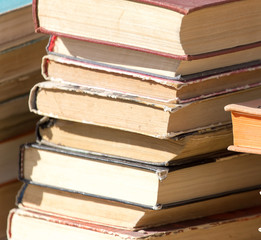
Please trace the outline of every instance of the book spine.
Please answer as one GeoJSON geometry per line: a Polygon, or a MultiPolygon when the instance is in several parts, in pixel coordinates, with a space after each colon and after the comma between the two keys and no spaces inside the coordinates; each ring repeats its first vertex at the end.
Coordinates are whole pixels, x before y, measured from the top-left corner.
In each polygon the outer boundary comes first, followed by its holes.
{"type": "Polygon", "coordinates": [[[19,191],[17,195],[16,201],[16,205],[22,204],[24,195],[26,190],[28,186],[28,183],[24,183],[20,190],[19,191]]]}
{"type": "Polygon", "coordinates": [[[49,39],[48,45],[47,45],[46,49],[47,53],[52,52],[54,52],[54,48],[57,38],[57,36],[53,35],[51,35],[49,39]]]}
{"type": "Polygon", "coordinates": [[[8,239],[12,239],[12,219],[16,211],[16,209],[13,209],[9,211],[9,214],[7,220],[7,231],[6,231],[8,239]]]}
{"type": "Polygon", "coordinates": [[[28,103],[29,109],[30,111],[36,114],[38,114],[36,103],[37,92],[39,88],[37,84],[35,86],[34,85],[30,91],[28,103]]]}
{"type": "Polygon", "coordinates": [[[37,29],[39,29],[39,25],[38,12],[38,0],[33,0],[32,3],[32,14],[33,20],[35,31],[36,33],[41,32],[37,29]]]}
{"type": "Polygon", "coordinates": [[[20,181],[24,181],[24,155],[26,144],[22,144],[20,147],[19,154],[19,165],[18,178],[20,181]]]}
{"type": "Polygon", "coordinates": [[[41,143],[42,141],[42,136],[40,132],[40,129],[50,128],[55,125],[55,121],[57,120],[52,118],[46,117],[45,116],[41,118],[36,124],[35,134],[36,136],[36,141],[37,143],[41,143]]]}

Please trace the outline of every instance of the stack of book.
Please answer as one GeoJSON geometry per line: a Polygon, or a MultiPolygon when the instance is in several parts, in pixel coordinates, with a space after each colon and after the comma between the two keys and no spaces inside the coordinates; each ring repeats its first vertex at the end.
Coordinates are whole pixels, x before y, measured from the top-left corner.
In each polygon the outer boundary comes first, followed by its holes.
{"type": "Polygon", "coordinates": [[[261,72],[261,2],[256,0],[227,1],[223,0],[193,1],[170,0],[108,1],[84,1],[76,0],[58,1],[34,0],[33,11],[36,31],[51,35],[46,54],[42,61],[42,73],[46,81],[36,84],[31,90],[28,108],[37,115],[43,116],[37,126],[37,137],[35,143],[25,144],[21,147],[19,168],[20,178],[24,183],[17,198],[18,207],[9,213],[8,239],[55,239],[59,238],[68,239],[171,239],[175,237],[179,239],[197,238],[202,239],[258,239],[261,214],[259,192],[260,185],[261,155],[235,154],[225,150],[232,142],[231,117],[224,109],[225,105],[254,99],[261,95],[261,72]]]}
{"type": "Polygon", "coordinates": [[[0,3],[0,239],[6,238],[6,221],[9,210],[15,206],[15,196],[21,184],[18,180],[18,168],[19,146],[25,142],[33,141],[34,137],[34,126],[39,118],[30,112],[28,108],[28,98],[31,87],[38,82],[42,81],[40,64],[43,56],[45,54],[44,47],[47,43],[46,36],[34,33],[34,27],[32,22],[31,5],[31,1],[26,0],[18,1],[7,1],[1,0],[0,3]]]}

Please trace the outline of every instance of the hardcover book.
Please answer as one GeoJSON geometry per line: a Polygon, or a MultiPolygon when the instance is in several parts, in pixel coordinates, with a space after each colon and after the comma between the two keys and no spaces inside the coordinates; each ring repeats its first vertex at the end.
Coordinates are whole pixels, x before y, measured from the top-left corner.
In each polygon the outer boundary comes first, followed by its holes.
{"type": "Polygon", "coordinates": [[[19,189],[20,188],[22,184],[16,180],[12,180],[3,184],[0,183],[0,239],[6,239],[6,235],[7,221],[8,214],[11,209],[15,207],[15,198],[19,189]]]}
{"type": "Polygon", "coordinates": [[[24,43],[25,42],[31,41],[40,37],[42,35],[34,33],[34,28],[32,16],[32,1],[28,0],[10,0],[8,1],[4,0],[0,0],[0,33],[1,31],[0,38],[0,51],[11,48],[24,43]]]}
{"type": "Polygon", "coordinates": [[[48,187],[44,187],[36,184],[25,184],[20,191],[17,200],[17,206],[21,209],[26,209],[30,211],[35,211],[43,213],[48,213],[52,215],[94,223],[125,229],[137,230],[155,226],[178,222],[189,219],[193,219],[220,213],[228,212],[245,208],[260,206],[260,198],[258,189],[254,189],[250,191],[240,191],[235,193],[185,204],[155,210],[128,204],[95,197],[88,196],[81,193],[71,192],[48,187]]]}
{"type": "Polygon", "coordinates": [[[251,47],[242,49],[235,51],[228,51],[224,53],[200,58],[185,59],[173,58],[136,50],[86,41],[81,41],[77,39],[55,36],[51,36],[47,48],[48,54],[58,56],[77,61],[84,65],[85,62],[90,68],[94,69],[101,68],[113,73],[125,73],[134,74],[153,79],[162,78],[170,80],[186,81],[223,73],[237,70],[258,64],[260,63],[261,47],[259,44],[252,44],[251,47]]]}
{"type": "Polygon", "coordinates": [[[9,213],[8,228],[8,240],[17,240],[22,239],[33,240],[37,239],[41,240],[48,239],[52,240],[59,239],[69,240],[74,239],[82,240],[87,239],[99,240],[124,239],[142,240],[157,239],[162,239],[166,240],[175,239],[183,240],[188,239],[197,239],[206,240],[213,239],[217,240],[221,239],[226,240],[244,240],[249,239],[253,240],[261,238],[258,229],[261,223],[261,218],[260,207],[256,207],[224,214],[214,215],[196,220],[181,222],[177,224],[172,224],[161,227],[137,231],[123,230],[106,226],[88,223],[80,221],[75,221],[68,218],[63,218],[31,211],[27,211],[19,209],[14,209],[9,213]]]}
{"type": "Polygon", "coordinates": [[[32,131],[35,127],[35,125],[39,119],[40,118],[36,115],[31,113],[30,112],[28,108],[28,94],[26,94],[1,102],[0,103],[0,141],[1,141],[23,134],[28,133],[28,131],[32,131]]]}
{"type": "Polygon", "coordinates": [[[41,75],[41,60],[45,53],[44,47],[47,43],[47,39],[44,37],[39,37],[34,40],[21,44],[13,48],[0,51],[0,66],[1,64],[0,73],[0,102],[2,102],[15,97],[28,93],[33,85],[39,82],[43,79],[41,75]]]}
{"type": "Polygon", "coordinates": [[[180,166],[166,167],[154,166],[112,157],[94,155],[80,151],[70,151],[37,144],[28,144],[21,147],[19,174],[19,178],[24,181],[41,185],[48,186],[98,197],[140,206],[153,209],[158,209],[188,203],[213,197],[222,196],[239,191],[243,189],[252,189],[260,186],[261,180],[260,171],[261,165],[260,156],[244,155],[238,154],[230,156],[207,159],[203,158],[201,162],[180,166]]]}
{"type": "Polygon", "coordinates": [[[30,94],[29,105],[31,111],[37,114],[57,118],[101,126],[105,126],[162,138],[166,138],[185,133],[194,131],[197,129],[203,129],[211,126],[223,124],[231,122],[230,114],[224,111],[224,106],[232,102],[237,102],[254,99],[260,96],[261,88],[257,87],[226,94],[211,98],[186,104],[176,104],[164,103],[147,99],[143,99],[138,96],[125,94],[118,92],[84,86],[73,85],[50,81],[46,81],[39,84],[35,85],[30,94]]]}
{"type": "Polygon", "coordinates": [[[225,151],[228,145],[231,145],[233,140],[231,124],[213,127],[197,131],[167,139],[161,139],[126,131],[103,127],[71,121],[44,117],[38,122],[36,131],[37,135],[37,142],[43,144],[61,148],[84,150],[94,153],[113,156],[127,158],[131,161],[139,161],[145,163],[156,165],[178,165],[190,162],[195,161],[204,157],[211,157],[225,151]]]}
{"type": "Polygon", "coordinates": [[[233,145],[229,146],[228,149],[234,151],[251,153],[256,154],[261,154],[261,99],[259,98],[254,100],[240,103],[236,104],[230,104],[225,106],[225,110],[231,112],[233,128],[233,145]]]}
{"type": "MultiPolygon", "coordinates": [[[[8,139],[4,141],[0,141],[0,172],[0,185],[18,178],[19,156],[19,151],[20,145],[24,144],[24,143],[33,141],[34,137],[34,135],[32,131],[25,134],[15,136],[15,137],[8,139]]],[[[2,195],[0,198],[1,199],[2,195]]]]}
{"type": "Polygon", "coordinates": [[[231,71],[221,74],[213,75],[210,77],[203,77],[190,80],[185,82],[156,77],[151,77],[143,74],[135,73],[130,71],[118,70],[92,63],[81,62],[80,59],[72,59],[51,55],[43,57],[42,66],[42,74],[46,80],[56,81],[80,85],[107,89],[140,96],[160,101],[176,103],[185,103],[220,95],[224,94],[226,92],[231,92],[249,88],[260,85],[261,83],[259,76],[261,71],[260,65],[250,66],[231,71]]]}
{"type": "Polygon", "coordinates": [[[260,12],[261,4],[259,0],[214,0],[194,1],[172,0],[147,0],[131,1],[121,0],[113,2],[108,0],[98,1],[81,1],[79,0],[63,1],[33,0],[33,12],[36,31],[50,34],[66,36],[83,40],[118,46],[149,52],[170,57],[174,57],[187,58],[188,55],[201,55],[202,58],[207,53],[218,54],[217,51],[225,51],[232,48],[235,50],[239,48],[243,48],[252,43],[260,43],[261,37],[261,17],[260,12]]]}

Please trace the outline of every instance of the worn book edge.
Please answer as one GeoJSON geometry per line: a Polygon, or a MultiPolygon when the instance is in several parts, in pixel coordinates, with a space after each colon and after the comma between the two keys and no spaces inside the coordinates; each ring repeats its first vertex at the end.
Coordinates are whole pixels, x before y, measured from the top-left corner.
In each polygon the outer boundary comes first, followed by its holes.
{"type": "Polygon", "coordinates": [[[225,111],[235,112],[240,113],[246,115],[250,115],[258,117],[261,117],[261,98],[259,99],[257,99],[250,101],[234,104],[230,104],[224,107],[225,111]]]}
{"type": "Polygon", "coordinates": [[[246,147],[232,145],[228,147],[228,150],[238,152],[244,153],[255,154],[261,154],[261,149],[256,148],[246,147]]]}
{"type": "MultiPolygon", "coordinates": [[[[150,75],[137,71],[133,71],[129,69],[125,69],[117,68],[105,64],[101,64],[93,61],[84,60],[73,57],[72,58],[61,54],[52,53],[43,57],[41,71],[42,69],[42,75],[45,80],[49,80],[59,82],[64,84],[68,84],[85,87],[89,85],[75,83],[67,81],[61,78],[49,76],[48,71],[48,67],[49,61],[52,61],[66,65],[107,72],[108,74],[113,73],[129,76],[140,79],[142,81],[150,81],[173,88],[173,92],[178,91],[183,88],[191,84],[206,81],[212,78],[218,78],[238,73],[250,71],[254,71],[261,68],[260,64],[258,65],[251,63],[242,64],[239,69],[230,69],[231,71],[221,73],[214,75],[197,78],[186,81],[174,80],[167,78],[163,78],[150,75]]],[[[140,95],[141,98],[148,99],[152,99],[160,102],[182,104],[200,100],[221,95],[226,93],[233,92],[259,86],[261,85],[261,80],[260,82],[251,84],[246,84],[239,87],[229,88],[222,90],[206,94],[199,95],[191,98],[181,99],[178,97],[166,99],[146,96],[144,95],[140,95]]],[[[98,89],[110,90],[111,89],[99,87],[92,87],[98,89]]],[[[119,90],[122,94],[129,94],[131,93],[122,92],[119,90]]]]}
{"type": "MultiPolygon", "coordinates": [[[[140,163],[158,166],[173,166],[184,165],[188,164],[192,162],[201,162],[203,158],[206,159],[212,159],[216,157],[224,156],[228,153],[225,149],[216,152],[206,153],[190,157],[175,160],[175,159],[164,162],[152,162],[130,158],[123,158],[129,161],[139,162],[140,163]]],[[[47,141],[43,140],[40,133],[40,129],[48,128],[54,125],[57,119],[44,116],[37,122],[35,130],[36,139],[36,143],[45,145],[50,146],[56,148],[62,148],[70,150],[71,149],[75,151],[81,151],[95,155],[99,155],[111,157],[118,158],[116,155],[112,155],[85,150],[81,150],[64,146],[47,141]]],[[[178,141],[190,136],[207,134],[216,132],[220,130],[227,130],[232,131],[232,124],[230,123],[222,125],[214,126],[210,126],[209,128],[201,129],[186,133],[170,138],[170,140],[179,142],[178,141]]],[[[66,121],[68,120],[63,120],[66,121]]],[[[132,133],[135,134],[137,133],[132,133]]],[[[121,158],[123,157],[118,157],[121,158]]]]}
{"type": "Polygon", "coordinates": [[[202,230],[210,228],[224,224],[227,224],[235,222],[246,221],[257,218],[260,218],[261,214],[261,207],[254,207],[246,209],[234,211],[232,212],[214,215],[206,217],[199,219],[183,221],[177,224],[169,224],[164,226],[151,228],[146,230],[132,231],[124,229],[120,229],[107,226],[84,222],[82,221],[59,217],[46,214],[41,214],[33,211],[20,209],[16,208],[11,210],[8,217],[8,227],[7,232],[10,239],[12,235],[11,227],[12,229],[12,219],[15,214],[27,217],[35,218],[41,220],[48,221],[54,223],[72,227],[84,229],[86,230],[99,232],[108,235],[116,237],[117,236],[126,239],[141,239],[148,240],[155,237],[163,238],[168,235],[172,234],[175,239],[174,234],[181,233],[187,230],[202,230]]]}
{"type": "Polygon", "coordinates": [[[56,148],[49,146],[35,143],[31,143],[22,145],[20,149],[19,166],[19,180],[23,181],[23,182],[51,188],[58,189],[64,191],[78,193],[84,195],[112,201],[119,202],[139,207],[157,210],[188,204],[194,203],[210,199],[217,198],[230,195],[236,193],[243,192],[260,188],[260,185],[256,186],[252,186],[244,188],[213,194],[207,196],[203,196],[191,199],[165,204],[159,204],[152,206],[140,204],[135,203],[123,200],[102,196],[97,195],[84,192],[75,191],[70,189],[64,188],[56,188],[55,186],[51,186],[47,184],[43,184],[32,181],[25,178],[23,173],[24,169],[24,152],[26,148],[31,148],[31,147],[61,154],[74,156],[78,157],[85,158],[91,161],[98,161],[102,162],[109,163],[147,170],[155,172],[160,182],[167,178],[168,172],[175,171],[189,167],[215,162],[217,160],[215,158],[211,159],[204,159],[200,162],[196,162],[183,165],[179,166],[173,166],[167,167],[155,166],[147,164],[136,162],[129,161],[126,159],[114,158],[106,156],[98,155],[100,156],[90,154],[90,153],[82,151],[73,151],[72,149],[56,148]]]}

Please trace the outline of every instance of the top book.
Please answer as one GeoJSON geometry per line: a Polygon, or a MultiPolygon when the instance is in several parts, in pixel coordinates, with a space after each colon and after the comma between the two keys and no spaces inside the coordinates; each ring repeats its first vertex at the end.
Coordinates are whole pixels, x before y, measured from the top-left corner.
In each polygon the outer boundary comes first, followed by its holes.
{"type": "Polygon", "coordinates": [[[115,1],[105,0],[96,1],[90,0],[58,0],[54,1],[46,0],[33,0],[33,12],[36,31],[49,34],[74,38],[133,49],[171,57],[185,59],[191,56],[203,57],[228,51],[235,51],[238,49],[246,48],[253,44],[261,44],[261,0],[255,0],[165,0],[119,0],[115,1]]]}

